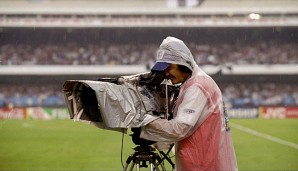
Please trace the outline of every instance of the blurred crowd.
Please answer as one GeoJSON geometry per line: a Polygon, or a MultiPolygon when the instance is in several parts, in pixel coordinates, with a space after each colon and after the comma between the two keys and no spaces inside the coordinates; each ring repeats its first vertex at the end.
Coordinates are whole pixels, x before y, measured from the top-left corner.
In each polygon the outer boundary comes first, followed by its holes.
{"type": "MultiPolygon", "coordinates": [[[[149,65],[154,63],[158,44],[154,43],[107,43],[103,42],[95,43],[81,43],[68,41],[62,44],[58,43],[6,43],[0,44],[0,65],[125,65],[140,64],[149,65]]],[[[196,61],[200,65],[242,64],[298,64],[298,43],[279,43],[275,41],[257,41],[253,43],[227,43],[221,42],[205,44],[191,41],[187,44],[191,50],[196,61]]],[[[262,83],[239,83],[228,84],[220,84],[226,103],[235,107],[251,107],[263,105],[271,105],[298,106],[298,86],[294,84],[262,83]]],[[[53,85],[0,85],[0,107],[15,106],[65,106],[65,101],[61,86],[53,85]]]]}
{"type": "Polygon", "coordinates": [[[37,106],[54,107],[60,107],[65,106],[65,102],[63,93],[62,92],[62,88],[61,86],[53,85],[19,85],[14,84],[10,85],[4,85],[0,86],[0,107],[24,107],[33,106],[33,107],[37,106]]]}
{"type": "Polygon", "coordinates": [[[252,83],[242,83],[232,84],[232,83],[220,85],[223,95],[225,102],[231,106],[236,107],[247,107],[270,106],[298,106],[298,85],[294,84],[280,83],[273,82],[267,83],[263,83],[256,82],[252,83]]]}
{"type": "MultiPolygon", "coordinates": [[[[274,83],[237,83],[236,84],[228,83],[219,84],[223,94],[226,104],[230,107],[247,107],[270,106],[298,106],[298,85],[293,84],[279,83],[274,83]]],[[[61,86],[53,85],[24,85],[20,86],[14,85],[8,85],[4,86],[0,86],[0,107],[7,107],[12,106],[19,107],[34,106],[57,107],[62,107],[66,105],[63,92],[61,86]]]]}
{"type": "MultiPolygon", "coordinates": [[[[145,44],[141,43],[133,44],[106,44],[102,42],[97,44],[80,44],[73,42],[68,42],[62,45],[60,44],[5,44],[0,46],[0,65],[112,65],[149,64],[155,60],[157,44],[145,44]]],[[[281,43],[267,42],[256,42],[252,44],[212,43],[208,44],[200,44],[193,42],[189,42],[189,46],[197,63],[200,65],[219,65],[224,63],[227,64],[291,64],[298,63],[298,44],[292,43],[281,43]]]]}

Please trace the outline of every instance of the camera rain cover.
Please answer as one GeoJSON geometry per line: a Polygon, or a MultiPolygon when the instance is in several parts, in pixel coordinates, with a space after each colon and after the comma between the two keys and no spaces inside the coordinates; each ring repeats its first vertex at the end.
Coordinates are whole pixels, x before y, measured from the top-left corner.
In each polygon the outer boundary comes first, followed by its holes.
{"type": "Polygon", "coordinates": [[[143,86],[139,86],[129,83],[119,85],[114,83],[101,81],[77,80],[69,80],[64,83],[63,88],[65,98],[71,119],[88,123],[102,129],[107,129],[111,130],[115,129],[124,128],[141,127],[159,118],[151,113],[157,109],[159,104],[155,104],[154,98],[150,91],[143,86]]]}

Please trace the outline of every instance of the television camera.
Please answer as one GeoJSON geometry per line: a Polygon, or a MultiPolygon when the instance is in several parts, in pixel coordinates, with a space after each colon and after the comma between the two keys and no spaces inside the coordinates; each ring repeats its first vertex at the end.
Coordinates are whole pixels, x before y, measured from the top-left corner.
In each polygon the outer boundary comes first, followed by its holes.
{"type": "Polygon", "coordinates": [[[160,152],[162,157],[153,152],[155,150],[150,146],[156,142],[143,139],[139,137],[140,133],[140,127],[144,126],[158,118],[164,118],[170,120],[173,116],[173,111],[179,91],[179,86],[172,85],[167,82],[164,72],[150,71],[152,72],[128,76],[123,76],[115,78],[101,78],[96,81],[84,80],[69,80],[64,83],[63,89],[71,120],[84,122],[95,126],[102,129],[121,131],[131,128],[132,132],[132,140],[134,144],[139,145],[135,148],[135,153],[128,158],[124,169],[125,171],[130,163],[136,164],[138,168],[146,166],[145,162],[149,161],[151,167],[157,169],[159,164],[165,159],[169,161],[174,168],[174,165],[167,156],[168,153],[160,152]],[[137,158],[140,156],[147,156],[147,158],[137,158]],[[144,163],[141,166],[140,162],[144,163]]]}

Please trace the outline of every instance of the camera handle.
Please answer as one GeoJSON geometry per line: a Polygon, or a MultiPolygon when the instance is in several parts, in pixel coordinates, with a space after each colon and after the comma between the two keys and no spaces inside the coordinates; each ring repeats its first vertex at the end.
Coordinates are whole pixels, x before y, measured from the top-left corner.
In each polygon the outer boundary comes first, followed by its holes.
{"type": "Polygon", "coordinates": [[[167,85],[168,81],[167,79],[166,82],[166,86],[165,84],[166,92],[166,110],[165,119],[168,119],[169,112],[168,99],[168,83],[167,85]]]}
{"type": "Polygon", "coordinates": [[[169,106],[168,102],[169,104],[168,90],[168,85],[171,84],[171,81],[167,79],[165,79],[163,83],[165,84],[165,89],[166,99],[165,110],[166,108],[165,119],[168,119],[169,115],[169,106]]]}

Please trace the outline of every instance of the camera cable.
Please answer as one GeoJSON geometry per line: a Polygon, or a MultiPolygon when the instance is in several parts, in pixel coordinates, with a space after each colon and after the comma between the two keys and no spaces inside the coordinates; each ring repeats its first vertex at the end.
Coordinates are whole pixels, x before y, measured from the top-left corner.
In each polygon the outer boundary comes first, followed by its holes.
{"type": "Polygon", "coordinates": [[[125,131],[123,127],[122,129],[122,135],[121,148],[121,157],[120,155],[121,160],[122,168],[124,168],[123,159],[123,154],[124,140],[124,131],[125,131]]]}

